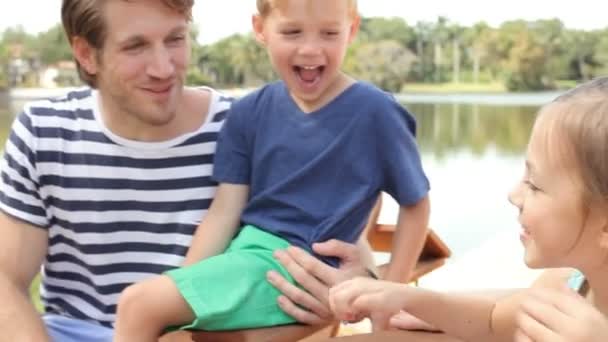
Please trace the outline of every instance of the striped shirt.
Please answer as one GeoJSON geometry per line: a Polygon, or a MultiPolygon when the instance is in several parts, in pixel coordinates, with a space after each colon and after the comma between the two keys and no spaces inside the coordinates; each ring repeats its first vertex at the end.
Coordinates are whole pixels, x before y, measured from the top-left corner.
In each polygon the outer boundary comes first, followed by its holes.
{"type": "Polygon", "coordinates": [[[113,325],[118,295],[126,286],[179,265],[187,251],[196,227],[208,208],[216,190],[216,183],[211,179],[213,158],[218,134],[232,100],[208,88],[202,89],[213,94],[206,121],[198,130],[168,141],[151,143],[128,140],[114,134],[105,127],[99,113],[97,92],[87,89],[74,91],[61,98],[28,104],[14,122],[1,164],[0,209],[9,215],[48,231],[49,247],[43,270],[41,296],[47,312],[93,321],[109,326],[113,325]]]}

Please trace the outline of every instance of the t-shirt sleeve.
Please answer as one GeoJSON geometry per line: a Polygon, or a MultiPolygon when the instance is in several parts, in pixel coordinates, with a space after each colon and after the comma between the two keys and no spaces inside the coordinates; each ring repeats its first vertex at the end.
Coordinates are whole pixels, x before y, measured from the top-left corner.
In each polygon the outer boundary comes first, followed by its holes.
{"type": "Polygon", "coordinates": [[[378,117],[377,147],[382,175],[382,191],[387,192],[401,205],[414,205],[426,196],[430,188],[429,182],[423,169],[415,136],[416,132],[416,122],[413,116],[402,106],[394,100],[389,100],[383,111],[378,117]]]}
{"type": "Polygon", "coordinates": [[[242,108],[247,106],[237,105],[237,101],[228,112],[226,120],[219,134],[216,151],[214,159],[214,165],[213,178],[220,183],[243,184],[249,184],[251,171],[250,154],[251,144],[248,143],[246,127],[248,127],[246,122],[247,114],[242,108]]]}
{"type": "Polygon", "coordinates": [[[2,179],[0,183],[0,209],[7,214],[32,225],[42,227],[48,227],[49,221],[46,208],[40,194],[40,186],[36,166],[36,145],[37,139],[31,117],[26,112],[22,112],[13,123],[11,131],[5,145],[4,154],[1,161],[0,170],[2,179]]]}

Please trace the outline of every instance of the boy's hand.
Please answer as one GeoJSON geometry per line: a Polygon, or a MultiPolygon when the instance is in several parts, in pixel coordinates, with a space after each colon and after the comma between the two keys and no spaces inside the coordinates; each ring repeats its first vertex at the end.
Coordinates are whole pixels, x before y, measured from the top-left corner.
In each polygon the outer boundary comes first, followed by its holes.
{"type": "Polygon", "coordinates": [[[517,316],[518,330],[515,337],[516,342],[593,342],[608,341],[608,319],[582,297],[567,287],[562,290],[541,289],[543,291],[531,291],[529,295],[522,303],[521,310],[517,316]]]}
{"type": "Polygon", "coordinates": [[[374,330],[383,330],[388,328],[390,317],[401,311],[405,304],[408,286],[400,284],[386,281],[381,281],[368,278],[357,278],[355,279],[343,282],[330,289],[330,306],[337,318],[344,320],[350,320],[361,315],[368,315],[372,320],[374,330]]]}

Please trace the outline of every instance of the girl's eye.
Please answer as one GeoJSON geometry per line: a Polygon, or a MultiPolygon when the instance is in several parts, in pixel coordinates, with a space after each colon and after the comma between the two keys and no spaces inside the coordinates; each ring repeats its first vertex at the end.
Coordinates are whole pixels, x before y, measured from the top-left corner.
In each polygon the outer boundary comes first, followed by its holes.
{"type": "Polygon", "coordinates": [[[540,188],[539,188],[532,183],[532,182],[528,180],[524,180],[524,184],[533,192],[541,191],[540,190],[540,188]]]}

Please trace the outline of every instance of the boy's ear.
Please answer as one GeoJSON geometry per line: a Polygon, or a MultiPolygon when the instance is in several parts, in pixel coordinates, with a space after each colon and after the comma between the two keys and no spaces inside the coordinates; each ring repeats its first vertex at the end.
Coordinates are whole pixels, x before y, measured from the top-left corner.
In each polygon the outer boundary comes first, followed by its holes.
{"type": "Polygon", "coordinates": [[[263,18],[259,15],[258,16],[257,14],[252,16],[252,25],[253,31],[255,38],[260,44],[265,45],[266,43],[266,38],[264,32],[264,22],[263,18]]]}
{"type": "Polygon", "coordinates": [[[348,41],[350,43],[354,40],[358,32],[360,27],[360,23],[361,19],[359,15],[356,15],[353,19],[351,25],[350,24],[350,29],[348,41]]]}
{"type": "Polygon", "coordinates": [[[83,69],[88,73],[93,75],[97,73],[98,69],[97,53],[96,49],[92,47],[84,38],[80,37],[73,37],[71,44],[74,57],[78,62],[83,69]]]}

